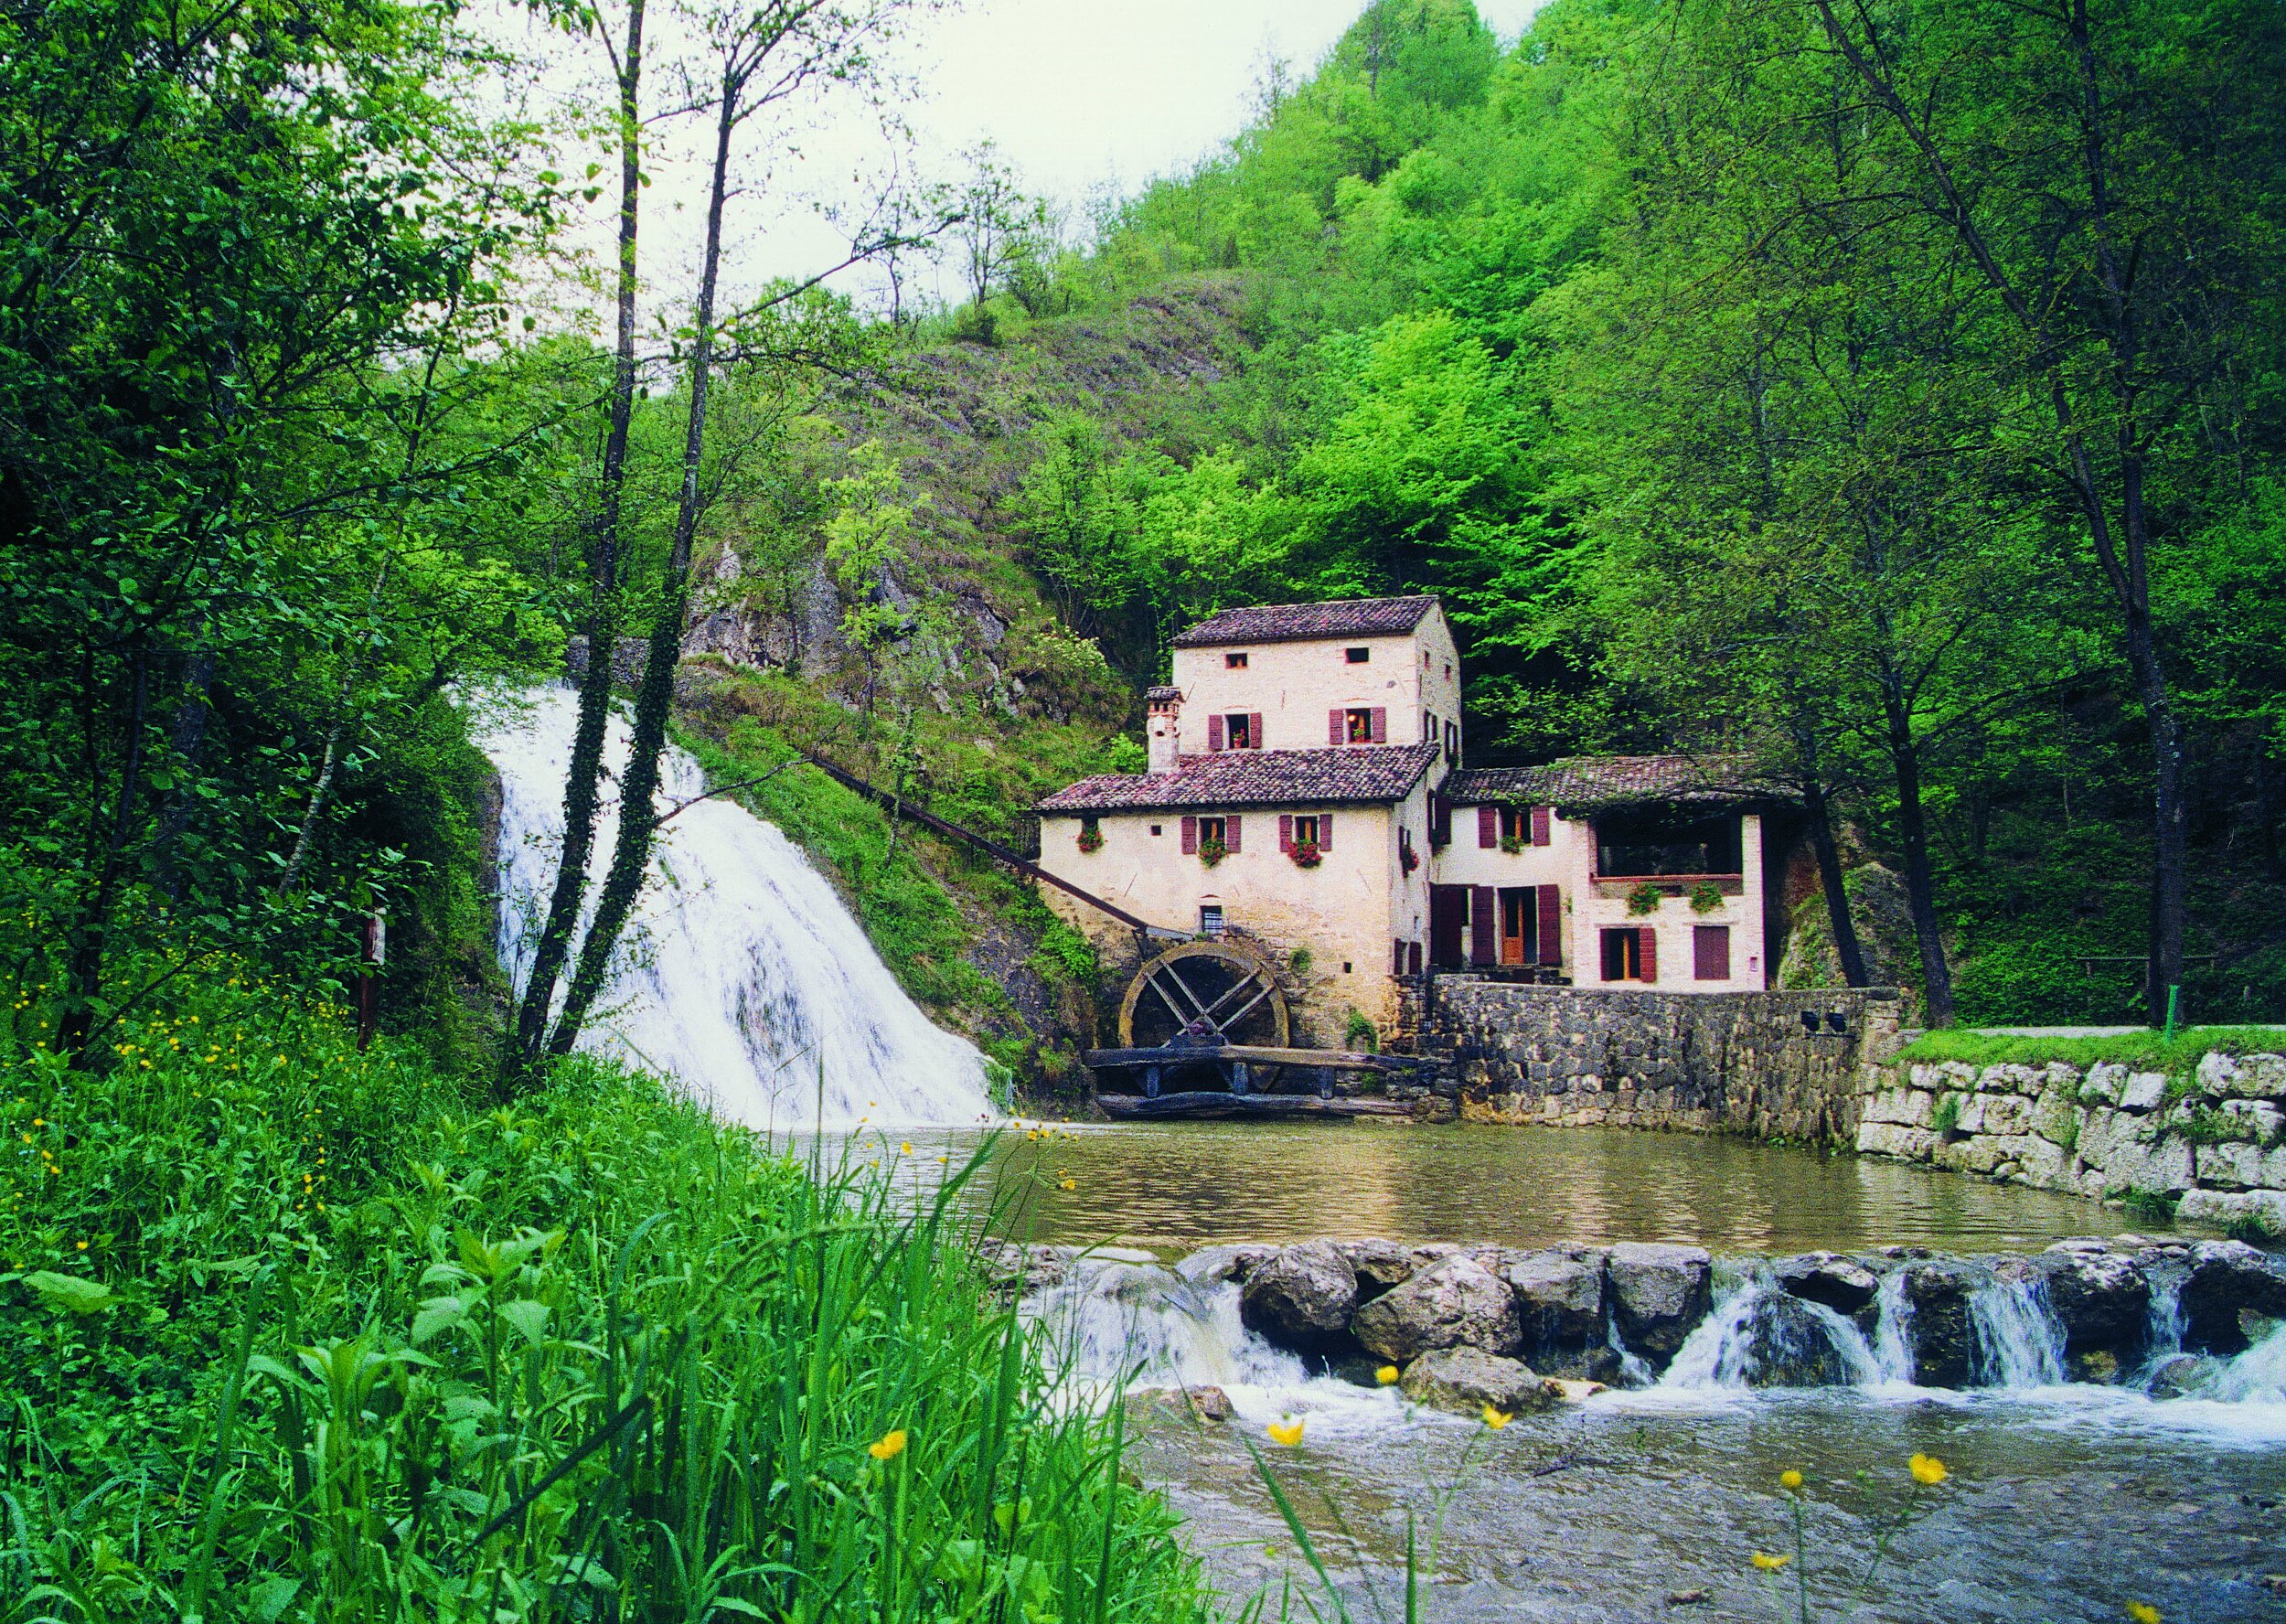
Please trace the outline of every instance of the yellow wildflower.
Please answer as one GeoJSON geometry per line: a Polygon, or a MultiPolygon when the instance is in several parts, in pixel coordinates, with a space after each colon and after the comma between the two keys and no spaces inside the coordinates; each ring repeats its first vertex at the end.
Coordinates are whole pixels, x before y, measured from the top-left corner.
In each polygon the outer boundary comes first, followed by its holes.
{"type": "Polygon", "coordinates": [[[1803,1475],[1798,1470],[1789,1469],[1782,1472],[1779,1479],[1782,1487],[1789,1490],[1800,1490],[1803,1486],[1804,1481],[1803,1475]]]}
{"type": "Polygon", "coordinates": [[[1059,1188],[1064,1191],[1076,1191],[1076,1181],[1069,1177],[1065,1177],[1059,1181],[1059,1188]]]}
{"type": "Polygon", "coordinates": [[[1292,1448],[1297,1447],[1302,1442],[1306,1423],[1300,1419],[1286,1423],[1271,1423],[1267,1425],[1266,1431],[1272,1441],[1284,1447],[1292,1448]]]}
{"type": "Polygon", "coordinates": [[[1751,1561],[1756,1569],[1766,1572],[1776,1572],[1789,1564],[1792,1559],[1790,1555],[1774,1555],[1757,1551],[1751,1554],[1751,1561]]]}
{"type": "Polygon", "coordinates": [[[908,1141],[903,1141],[900,1145],[900,1154],[910,1156],[913,1153],[913,1145],[908,1141]]]}
{"type": "Polygon", "coordinates": [[[1512,1418],[1512,1413],[1503,1412],[1488,1403],[1482,1405],[1482,1420],[1490,1429],[1498,1430],[1503,1428],[1512,1418]]]}
{"type": "Polygon", "coordinates": [[[1908,1469],[1916,1481],[1926,1486],[1933,1486],[1943,1483],[1950,1476],[1949,1469],[1939,1458],[1917,1453],[1908,1458],[1908,1469]]]}
{"type": "Polygon", "coordinates": [[[1400,1378],[1400,1372],[1395,1365],[1384,1365],[1378,1368],[1374,1373],[1376,1382],[1383,1386],[1395,1384],[1400,1378]]]}
{"type": "Polygon", "coordinates": [[[868,1453],[876,1460],[886,1461],[903,1453],[907,1447],[908,1436],[903,1428],[889,1430],[881,1438],[868,1446],[868,1453]]]}
{"type": "Polygon", "coordinates": [[[2160,1624],[2162,1615],[2157,1608],[2147,1602],[2134,1601],[2127,1605],[2126,1611],[2135,1624],[2160,1624]]]}

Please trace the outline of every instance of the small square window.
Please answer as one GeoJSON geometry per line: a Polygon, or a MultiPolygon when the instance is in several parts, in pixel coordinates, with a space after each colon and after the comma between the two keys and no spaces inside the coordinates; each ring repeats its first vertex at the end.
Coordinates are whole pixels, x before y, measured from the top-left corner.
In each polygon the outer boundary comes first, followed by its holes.
{"type": "Polygon", "coordinates": [[[1149,826],[1149,833],[1152,838],[1161,837],[1162,832],[1162,826],[1155,823],[1149,826]]]}
{"type": "Polygon", "coordinates": [[[1346,662],[1350,664],[1360,664],[1368,663],[1370,657],[1370,648],[1366,646],[1349,646],[1344,651],[1346,662]]]}
{"type": "Polygon", "coordinates": [[[1348,975],[1352,973],[1352,961],[1343,961],[1341,968],[1344,975],[1348,975]]]}
{"type": "Polygon", "coordinates": [[[1298,847],[1304,846],[1316,847],[1319,845],[1320,832],[1320,819],[1315,815],[1303,815],[1295,817],[1293,824],[1293,844],[1298,847]]]}
{"type": "Polygon", "coordinates": [[[1245,652],[1231,652],[1225,654],[1225,663],[1227,668],[1246,668],[1249,664],[1249,655],[1245,652]]]}
{"type": "Polygon", "coordinates": [[[1218,937],[1226,933],[1223,911],[1220,904],[1203,904],[1200,910],[1200,935],[1211,937],[1218,937]]]}

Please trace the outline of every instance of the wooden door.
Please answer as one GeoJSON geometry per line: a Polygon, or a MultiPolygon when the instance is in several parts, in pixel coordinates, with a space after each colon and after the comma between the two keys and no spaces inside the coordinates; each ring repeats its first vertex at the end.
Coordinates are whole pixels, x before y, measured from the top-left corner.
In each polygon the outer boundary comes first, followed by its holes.
{"type": "Polygon", "coordinates": [[[1469,915],[1469,887],[1431,884],[1429,891],[1429,960],[1433,968],[1454,969],[1464,967],[1466,962],[1464,940],[1469,915]]]}

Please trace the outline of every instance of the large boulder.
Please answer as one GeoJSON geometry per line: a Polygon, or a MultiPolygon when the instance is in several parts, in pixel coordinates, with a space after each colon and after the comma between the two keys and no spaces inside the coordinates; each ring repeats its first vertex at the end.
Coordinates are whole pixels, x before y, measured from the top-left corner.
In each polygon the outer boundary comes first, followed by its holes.
{"type": "Polygon", "coordinates": [[[1773,1266],[1773,1276],[1782,1290],[1789,1296],[1827,1307],[1845,1316],[1853,1315],[1873,1302],[1878,1295],[1880,1279],[1873,1271],[1843,1255],[1829,1252],[1816,1252],[1779,1260],[1773,1266]]]}
{"type": "Polygon", "coordinates": [[[1939,1259],[1909,1265],[1905,1270],[1902,1289],[1907,1315],[1907,1339],[1912,1350],[1913,1381],[1927,1386],[1962,1387],[1971,1381],[1975,1341],[1969,1298],[1983,1281],[1976,1269],[1954,1260],[1939,1259]]]}
{"type": "Polygon", "coordinates": [[[1850,1360],[1843,1353],[1833,1319],[1807,1299],[1780,1291],[1761,1297],[1755,1304],[1747,1326],[1749,1353],[1744,1373],[1748,1385],[1759,1387],[1818,1387],[1848,1385],[1853,1375],[1850,1360]]]}
{"type": "Polygon", "coordinates": [[[2077,1358],[2101,1351],[2123,1358],[2140,1350],[2147,1336],[2151,1292],[2148,1280],[2133,1257],[2119,1252],[2100,1252],[2058,1245],[2033,1261],[2045,1276],[2049,1304],[2065,1333],[2067,1357],[2077,1358]]]}
{"type": "Polygon", "coordinates": [[[1409,1279],[1419,1266],[1414,1249],[1385,1239],[1371,1238],[1336,1243],[1356,1273],[1360,1303],[1371,1300],[1409,1279]]]}
{"type": "Polygon", "coordinates": [[[1671,1358],[1711,1306],[1712,1255],[1701,1246],[1622,1242],[1609,1249],[1607,1265],[1615,1320],[1624,1344],[1661,1362],[1671,1358]]]}
{"type": "Polygon", "coordinates": [[[2240,1317],[2244,1309],[2270,1319],[2286,1318],[2286,1267],[2263,1252],[2239,1241],[2206,1241],[2193,1247],[2188,1273],[2182,1285],[2179,1297],[2186,1348],[2223,1355],[2237,1353],[2250,1344],[2240,1317]]]}
{"type": "Polygon", "coordinates": [[[1273,1343],[1301,1352],[1329,1352],[1344,1347],[1350,1320],[1357,1307],[1358,1281],[1351,1265],[1333,1242],[1309,1241],[1282,1249],[1248,1274],[1240,1298],[1241,1322],[1273,1343]]]}
{"type": "Polygon", "coordinates": [[[1432,1350],[1467,1345],[1501,1355],[1516,1352],[1522,1343],[1522,1325],[1516,1303],[1508,1285],[1471,1258],[1451,1255],[1355,1310],[1350,1330],[1368,1350],[1401,1364],[1432,1350]]]}
{"type": "Polygon", "coordinates": [[[1504,1275],[1519,1306],[1526,1351],[1581,1348],[1605,1341],[1604,1256],[1584,1248],[1558,1248],[1529,1255],[1510,1265],[1504,1275]]]}
{"type": "Polygon", "coordinates": [[[1214,1244],[1193,1252],[1175,1264],[1174,1272],[1189,1284],[1210,1287],[1232,1279],[1244,1280],[1253,1270],[1278,1253],[1277,1245],[1261,1243],[1214,1244]]]}
{"type": "Polygon", "coordinates": [[[1488,1405],[1505,1413],[1551,1408],[1562,1400],[1564,1391],[1556,1383],[1542,1378],[1522,1362],[1491,1354],[1471,1346],[1435,1350],[1414,1361],[1403,1375],[1402,1391],[1418,1405],[1475,1417],[1488,1405]]]}

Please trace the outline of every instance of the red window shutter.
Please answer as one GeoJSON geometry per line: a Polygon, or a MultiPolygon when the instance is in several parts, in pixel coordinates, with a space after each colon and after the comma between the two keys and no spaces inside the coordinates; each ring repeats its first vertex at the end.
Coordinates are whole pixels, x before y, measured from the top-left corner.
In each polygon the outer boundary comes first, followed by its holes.
{"type": "Polygon", "coordinates": [[[1400,977],[1405,973],[1405,944],[1402,937],[1394,940],[1393,948],[1392,975],[1400,977]]]}
{"type": "Polygon", "coordinates": [[[1208,749],[1210,753],[1222,752],[1224,747],[1224,723],[1222,715],[1211,715],[1208,720],[1208,749]]]}
{"type": "Polygon", "coordinates": [[[1531,844],[1536,847],[1544,847],[1551,843],[1551,808],[1545,806],[1533,806],[1531,809],[1531,844]]]}
{"type": "Polygon", "coordinates": [[[1637,927],[1640,959],[1640,979],[1647,984],[1658,982],[1657,950],[1657,938],[1655,930],[1650,927],[1637,927]]]}
{"type": "Polygon", "coordinates": [[[1727,925],[1699,925],[1693,927],[1693,976],[1697,980],[1728,980],[1730,974],[1730,931],[1727,925]]]}
{"type": "Polygon", "coordinates": [[[1554,884],[1545,884],[1537,888],[1537,956],[1540,965],[1554,966],[1561,963],[1561,927],[1562,916],[1561,888],[1554,884]]]}
{"type": "Polygon", "coordinates": [[[1414,942],[1408,945],[1407,953],[1408,970],[1411,975],[1417,977],[1423,972],[1423,950],[1421,943],[1414,942]]]}
{"type": "Polygon", "coordinates": [[[1248,726],[1250,747],[1256,750],[1264,749],[1264,721],[1262,713],[1250,713],[1248,726]]]}
{"type": "Polygon", "coordinates": [[[1385,743],[1387,735],[1386,721],[1387,712],[1385,707],[1375,707],[1371,709],[1371,742],[1377,744],[1385,743]]]}
{"type": "Polygon", "coordinates": [[[1471,962],[1478,966],[1492,966],[1498,960],[1498,899],[1495,888],[1489,886],[1475,886],[1471,892],[1471,962]]]}
{"type": "Polygon", "coordinates": [[[1180,818],[1180,849],[1183,854],[1195,855],[1198,849],[1198,820],[1195,816],[1186,815],[1180,818]]]}
{"type": "Polygon", "coordinates": [[[1344,712],[1340,709],[1333,709],[1329,710],[1329,743],[1336,747],[1346,743],[1344,712]]]}
{"type": "Polygon", "coordinates": [[[1331,814],[1321,813],[1319,817],[1319,845],[1321,853],[1329,853],[1332,850],[1331,829],[1331,814]]]}
{"type": "Polygon", "coordinates": [[[1290,854],[1294,849],[1294,819],[1291,814],[1279,814],[1278,849],[1282,854],[1290,854]]]}
{"type": "Polygon", "coordinates": [[[1479,848],[1488,849],[1497,848],[1499,841],[1499,809],[1495,807],[1488,805],[1478,807],[1478,839],[1479,848]]]}
{"type": "Polygon", "coordinates": [[[1237,814],[1232,814],[1225,818],[1225,849],[1228,853],[1236,854],[1241,850],[1241,836],[1242,819],[1237,814]]]}

